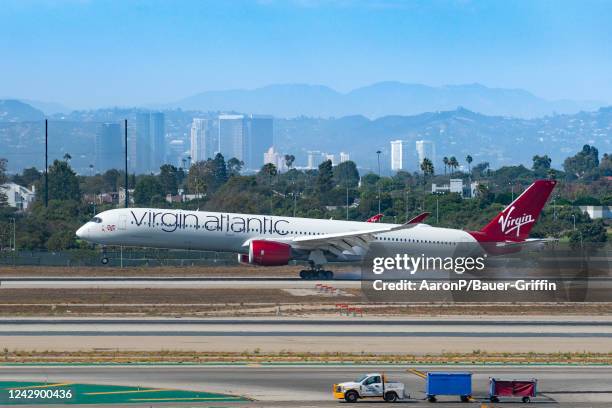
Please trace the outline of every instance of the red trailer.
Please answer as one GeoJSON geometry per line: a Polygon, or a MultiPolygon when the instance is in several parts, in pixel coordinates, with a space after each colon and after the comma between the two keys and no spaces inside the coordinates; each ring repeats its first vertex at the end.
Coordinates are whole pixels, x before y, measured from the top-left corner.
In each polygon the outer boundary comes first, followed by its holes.
{"type": "Polygon", "coordinates": [[[489,397],[492,402],[498,402],[500,397],[522,397],[522,402],[526,403],[529,402],[532,397],[535,397],[537,390],[537,379],[525,380],[503,380],[492,378],[490,378],[489,397]]]}

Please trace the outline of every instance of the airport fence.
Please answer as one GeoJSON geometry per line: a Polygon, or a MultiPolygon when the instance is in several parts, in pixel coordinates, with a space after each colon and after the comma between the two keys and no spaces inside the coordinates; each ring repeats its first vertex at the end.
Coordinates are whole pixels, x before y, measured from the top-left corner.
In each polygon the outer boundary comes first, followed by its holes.
{"type": "Polygon", "coordinates": [[[11,251],[0,251],[0,265],[9,266],[90,266],[128,267],[159,266],[214,266],[233,265],[237,264],[236,256],[232,254],[203,251],[164,250],[152,249],[130,249],[109,250],[104,252],[89,250],[45,251],[29,251],[25,250],[11,251]],[[108,263],[102,262],[105,257],[108,263]]]}

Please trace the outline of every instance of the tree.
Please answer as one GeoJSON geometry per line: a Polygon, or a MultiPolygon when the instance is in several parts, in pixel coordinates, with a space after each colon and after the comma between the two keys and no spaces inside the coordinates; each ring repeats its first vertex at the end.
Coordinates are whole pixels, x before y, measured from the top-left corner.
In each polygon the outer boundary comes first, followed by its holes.
{"type": "Polygon", "coordinates": [[[202,194],[207,191],[209,186],[214,184],[214,174],[212,160],[210,159],[204,161],[199,161],[191,165],[187,177],[187,187],[190,193],[198,195],[198,197],[202,194]]]}
{"type": "Polygon", "coordinates": [[[489,168],[489,162],[482,162],[478,164],[473,168],[473,172],[474,176],[479,177],[484,177],[487,175],[489,168]]]}
{"type": "Polygon", "coordinates": [[[266,180],[267,182],[271,183],[272,178],[276,176],[277,174],[277,169],[275,165],[271,163],[266,163],[268,164],[263,165],[259,172],[259,175],[263,176],[266,180]]]}
{"type": "Polygon", "coordinates": [[[286,154],[284,157],[285,163],[289,170],[290,169],[291,169],[295,160],[295,156],[294,155],[286,154]]]}
{"type": "Polygon", "coordinates": [[[229,175],[229,177],[238,176],[244,165],[244,162],[234,157],[227,161],[227,171],[229,175]]]}
{"type": "Polygon", "coordinates": [[[164,192],[162,184],[158,181],[157,177],[149,175],[141,177],[137,183],[135,188],[134,195],[134,199],[136,204],[141,205],[150,205],[154,201],[161,201],[164,196],[164,192]]]}
{"type": "Polygon", "coordinates": [[[178,188],[178,171],[176,167],[169,164],[165,164],[160,167],[159,181],[162,187],[164,194],[176,195],[178,188]]]}
{"type": "Polygon", "coordinates": [[[606,227],[601,219],[591,222],[581,223],[575,231],[570,234],[570,244],[572,247],[576,247],[584,243],[603,243],[607,241],[606,227]]]}
{"type": "Polygon", "coordinates": [[[64,161],[69,162],[72,158],[70,154],[69,153],[65,153],[63,156],[64,161]]]}
{"type": "Polygon", "coordinates": [[[55,160],[48,170],[49,186],[49,198],[52,200],[69,200],[80,201],[81,197],[81,193],[78,179],[75,172],[71,168],[68,162],[66,161],[55,160]]]}
{"type": "Polygon", "coordinates": [[[21,175],[18,174],[13,177],[13,182],[20,185],[28,187],[37,183],[41,179],[41,175],[39,171],[34,167],[24,169],[21,175]]]}
{"type": "Polygon", "coordinates": [[[533,161],[532,170],[537,173],[544,174],[551,168],[551,158],[547,155],[540,156],[538,155],[534,155],[532,159],[533,161]]]}
{"type": "Polygon", "coordinates": [[[582,151],[571,157],[566,158],[563,165],[565,172],[576,178],[583,179],[597,178],[599,174],[598,168],[599,164],[598,152],[597,148],[588,145],[584,145],[582,151]]]}
{"type": "Polygon", "coordinates": [[[356,166],[354,162],[349,160],[341,163],[333,168],[333,176],[336,184],[345,187],[354,188],[358,185],[359,179],[359,173],[356,166]]]}
{"type": "Polygon", "coordinates": [[[217,153],[212,161],[214,178],[215,183],[214,184],[214,188],[215,190],[226,182],[228,178],[227,173],[227,169],[224,157],[221,153],[217,153]]]}
{"type": "Polygon", "coordinates": [[[459,166],[459,165],[458,161],[455,156],[451,156],[449,159],[449,161],[448,165],[450,166],[452,170],[451,175],[459,166]]]}
{"type": "Polygon", "coordinates": [[[333,166],[331,160],[326,160],[318,166],[318,173],[316,182],[317,190],[321,193],[326,193],[330,191],[334,187],[333,180],[333,166]]]}
{"type": "Polygon", "coordinates": [[[107,192],[118,192],[119,180],[121,175],[119,171],[115,169],[108,169],[102,176],[105,186],[107,192]]]}
{"type": "Polygon", "coordinates": [[[430,159],[428,158],[424,158],[420,166],[421,169],[425,178],[434,174],[434,166],[430,159]]]}
{"type": "Polygon", "coordinates": [[[446,177],[447,168],[449,165],[449,161],[448,157],[445,156],[443,159],[444,169],[444,174],[446,177]]]}
{"type": "Polygon", "coordinates": [[[468,174],[471,174],[471,164],[473,161],[473,159],[471,155],[467,155],[465,159],[468,165],[468,174]]]}
{"type": "Polygon", "coordinates": [[[478,198],[479,206],[480,208],[484,208],[492,203],[494,198],[494,194],[490,191],[487,185],[482,183],[478,183],[476,189],[478,198]]]}
{"type": "Polygon", "coordinates": [[[605,177],[612,176],[612,155],[607,153],[606,152],[603,156],[599,166],[600,170],[601,176],[605,177]]]}

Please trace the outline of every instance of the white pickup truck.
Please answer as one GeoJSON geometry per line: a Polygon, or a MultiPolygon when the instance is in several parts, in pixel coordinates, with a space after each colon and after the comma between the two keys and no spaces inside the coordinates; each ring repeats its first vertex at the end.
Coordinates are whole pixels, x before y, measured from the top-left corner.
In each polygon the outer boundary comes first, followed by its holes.
{"type": "Polygon", "coordinates": [[[363,398],[382,398],[387,402],[394,402],[404,398],[410,398],[405,393],[405,387],[402,383],[390,381],[386,378],[384,374],[376,373],[370,373],[362,376],[354,381],[341,383],[333,385],[333,394],[335,399],[343,399],[348,402],[352,403],[363,398]]]}

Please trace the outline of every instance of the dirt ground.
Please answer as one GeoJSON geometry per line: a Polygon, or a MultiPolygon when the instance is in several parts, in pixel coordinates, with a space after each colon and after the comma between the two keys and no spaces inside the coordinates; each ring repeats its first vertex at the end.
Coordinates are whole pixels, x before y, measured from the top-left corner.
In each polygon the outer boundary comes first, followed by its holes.
{"type": "Polygon", "coordinates": [[[249,352],[206,352],[171,350],[153,351],[133,350],[127,351],[102,349],[91,351],[63,351],[5,350],[2,359],[4,363],[47,363],[51,362],[70,363],[175,363],[248,363],[252,364],[273,362],[312,363],[356,363],[395,364],[475,364],[509,363],[516,364],[524,363],[601,364],[612,364],[612,354],[608,353],[488,353],[479,351],[470,353],[444,353],[423,355],[407,354],[351,353],[317,353],[313,352],[299,353],[282,351],[277,353],[249,352]]]}
{"type": "Polygon", "coordinates": [[[35,266],[0,266],[0,277],[116,277],[164,277],[184,276],[195,277],[199,276],[208,277],[298,277],[301,266],[262,267],[237,265],[235,266],[187,266],[183,267],[167,266],[145,267],[130,267],[122,268],[101,266],[97,267],[35,266]]]}
{"type": "Polygon", "coordinates": [[[64,288],[14,289],[0,289],[0,316],[57,315],[117,315],[121,314],[163,316],[173,315],[192,316],[275,316],[278,312],[278,306],[282,307],[283,314],[323,316],[339,314],[338,304],[345,304],[357,308],[359,315],[368,316],[425,316],[468,315],[612,315],[612,303],[485,303],[368,303],[359,289],[347,289],[341,295],[332,297],[321,294],[295,296],[289,291],[281,289],[228,289],[138,288],[81,288],[77,290],[64,288]]]}

